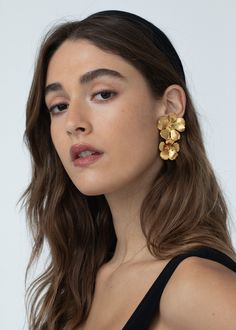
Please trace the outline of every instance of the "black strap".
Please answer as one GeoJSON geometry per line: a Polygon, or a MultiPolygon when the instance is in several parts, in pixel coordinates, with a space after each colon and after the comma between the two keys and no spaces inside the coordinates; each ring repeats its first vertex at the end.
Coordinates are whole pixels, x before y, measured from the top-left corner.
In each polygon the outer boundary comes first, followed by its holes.
{"type": "Polygon", "coordinates": [[[223,253],[215,249],[208,247],[201,247],[184,254],[179,255],[171,259],[157,278],[146,294],[125,325],[121,330],[146,330],[150,324],[153,318],[153,315],[159,310],[160,299],[163,292],[167,283],[177,267],[183,260],[189,257],[196,256],[202,258],[209,259],[215,261],[236,272],[236,263],[229,257],[223,253]]]}

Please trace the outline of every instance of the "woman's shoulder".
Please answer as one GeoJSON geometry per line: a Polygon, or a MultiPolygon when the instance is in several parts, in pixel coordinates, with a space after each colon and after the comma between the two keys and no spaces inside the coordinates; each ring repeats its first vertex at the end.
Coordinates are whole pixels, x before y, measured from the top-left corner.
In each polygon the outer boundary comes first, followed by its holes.
{"type": "Polygon", "coordinates": [[[160,316],[169,329],[181,330],[188,329],[194,330],[205,329],[213,330],[222,329],[236,329],[236,273],[217,262],[210,260],[197,257],[189,257],[181,262],[172,276],[165,289],[160,304],[160,316]]]}

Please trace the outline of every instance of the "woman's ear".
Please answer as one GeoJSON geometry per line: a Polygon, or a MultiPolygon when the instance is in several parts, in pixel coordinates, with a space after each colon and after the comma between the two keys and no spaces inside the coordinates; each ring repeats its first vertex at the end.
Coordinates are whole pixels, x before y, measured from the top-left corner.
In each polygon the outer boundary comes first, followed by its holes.
{"type": "Polygon", "coordinates": [[[177,117],[183,117],[184,115],[186,104],[186,97],[184,89],[180,86],[176,84],[173,84],[168,87],[165,91],[161,99],[161,108],[158,108],[162,111],[159,111],[158,116],[167,116],[168,114],[173,112],[176,113],[177,117]]]}

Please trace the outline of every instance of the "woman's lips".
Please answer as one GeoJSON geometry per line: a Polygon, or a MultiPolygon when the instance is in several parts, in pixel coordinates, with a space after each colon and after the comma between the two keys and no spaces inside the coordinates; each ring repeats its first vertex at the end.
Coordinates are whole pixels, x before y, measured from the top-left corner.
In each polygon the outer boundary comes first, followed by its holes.
{"type": "Polygon", "coordinates": [[[70,150],[71,159],[74,165],[74,166],[78,166],[83,167],[91,164],[95,162],[102,157],[103,153],[103,152],[97,149],[91,145],[87,144],[76,144],[72,146],[70,150]],[[84,157],[79,154],[86,151],[89,151],[93,153],[84,157]]]}
{"type": "Polygon", "coordinates": [[[101,153],[97,154],[93,154],[85,157],[80,157],[74,160],[73,162],[74,166],[78,166],[82,167],[87,166],[95,162],[103,156],[103,154],[101,153]]]}

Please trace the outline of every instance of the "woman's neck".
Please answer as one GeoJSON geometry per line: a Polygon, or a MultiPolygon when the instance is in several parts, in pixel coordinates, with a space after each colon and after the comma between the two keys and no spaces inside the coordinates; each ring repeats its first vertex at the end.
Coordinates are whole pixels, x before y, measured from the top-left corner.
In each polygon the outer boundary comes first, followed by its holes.
{"type": "Polygon", "coordinates": [[[118,192],[106,195],[106,198],[110,208],[112,215],[114,228],[116,234],[117,242],[114,254],[110,262],[118,265],[127,262],[131,259],[136,255],[141,257],[141,254],[137,255],[141,248],[142,250],[142,255],[146,250],[149,252],[147,248],[143,248],[146,246],[146,239],[142,231],[140,221],[140,211],[142,203],[147,193],[148,189],[144,189],[143,182],[142,183],[142,187],[135,187],[135,189],[126,189],[126,191],[118,192]]]}

